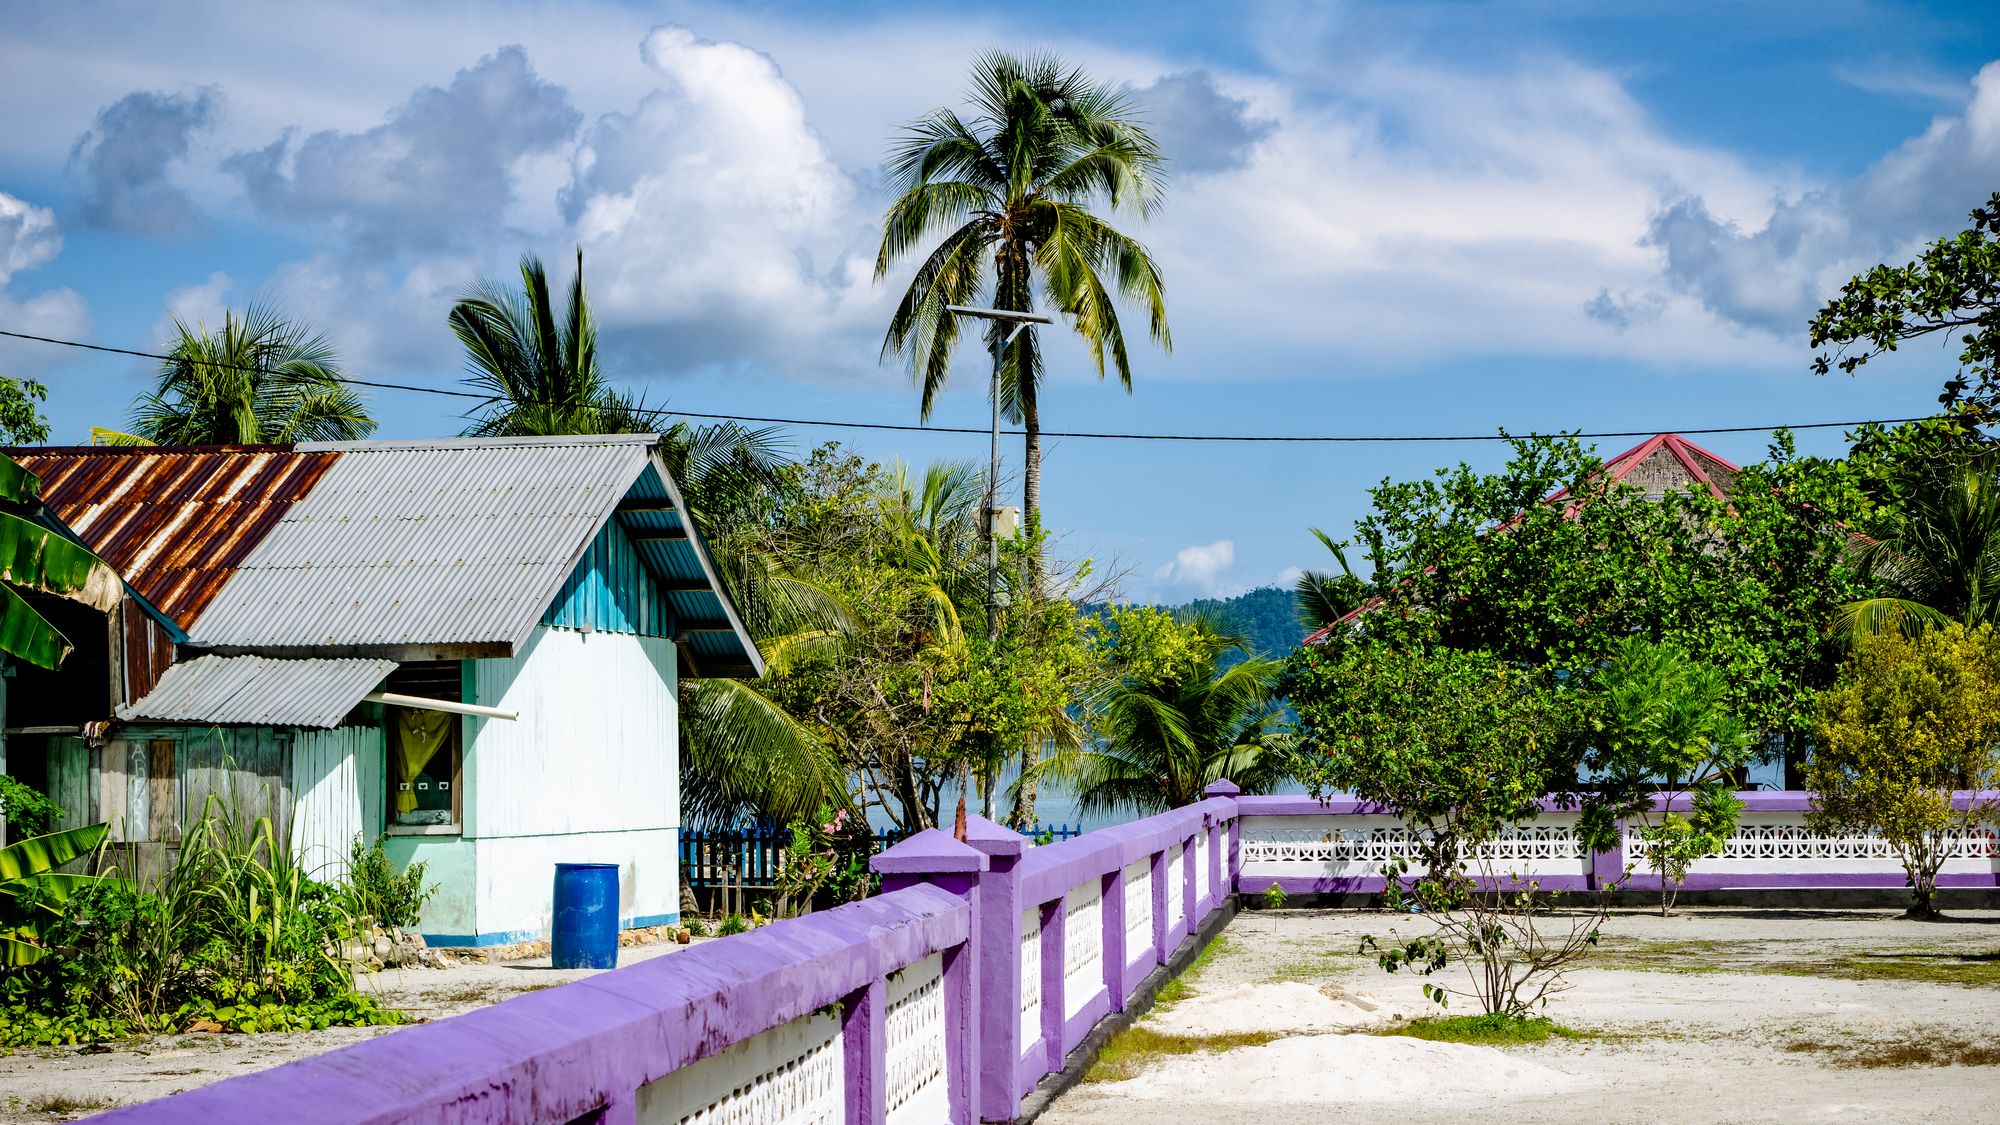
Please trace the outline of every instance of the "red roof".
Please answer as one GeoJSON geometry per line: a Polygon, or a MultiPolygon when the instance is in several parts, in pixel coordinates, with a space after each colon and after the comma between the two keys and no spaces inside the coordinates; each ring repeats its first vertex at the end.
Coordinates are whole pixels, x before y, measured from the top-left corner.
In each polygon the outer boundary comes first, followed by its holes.
{"type": "MultiPolygon", "coordinates": [[[[1727,500],[1734,486],[1734,477],[1740,470],[1739,466],[1677,435],[1660,434],[1606,460],[1605,469],[1614,481],[1624,481],[1652,459],[1668,459],[1697,481],[1705,485],[1717,499],[1727,500]]],[[[1378,597],[1370,599],[1341,617],[1334,624],[1347,623],[1377,607],[1382,600],[1378,597]]],[[[1304,639],[1303,644],[1314,644],[1324,639],[1334,627],[1330,625],[1321,628],[1304,639]]],[[[1546,503],[1560,502],[1570,490],[1563,488],[1550,495],[1546,503]]],[[[1512,524],[1511,519],[1502,529],[1512,524]]]]}
{"type": "Polygon", "coordinates": [[[296,501],[303,499],[340,455],[336,452],[300,453],[285,445],[178,448],[154,452],[122,447],[35,447],[9,451],[15,460],[42,479],[42,499],[50,511],[156,609],[186,633],[235,569],[296,501]]]}

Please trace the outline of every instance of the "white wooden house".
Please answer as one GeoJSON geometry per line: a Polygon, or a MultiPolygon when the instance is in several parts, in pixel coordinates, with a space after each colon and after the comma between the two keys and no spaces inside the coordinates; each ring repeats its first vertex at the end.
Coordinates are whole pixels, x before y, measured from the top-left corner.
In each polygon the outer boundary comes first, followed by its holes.
{"type": "Polygon", "coordinates": [[[123,861],[142,874],[160,869],[211,793],[256,804],[289,830],[310,863],[337,871],[353,839],[381,836],[399,864],[421,859],[439,888],[419,927],[433,944],[485,946],[547,936],[553,863],[614,862],[621,866],[621,923],[629,928],[678,920],[678,683],[681,676],[758,676],[763,662],[727,597],[651,435],[185,448],[22,449],[12,454],[41,478],[48,512],[123,576],[129,597],[109,619],[81,607],[42,603],[79,648],[59,673],[17,668],[7,684],[7,766],[61,802],[71,825],[109,819],[123,861]]]}

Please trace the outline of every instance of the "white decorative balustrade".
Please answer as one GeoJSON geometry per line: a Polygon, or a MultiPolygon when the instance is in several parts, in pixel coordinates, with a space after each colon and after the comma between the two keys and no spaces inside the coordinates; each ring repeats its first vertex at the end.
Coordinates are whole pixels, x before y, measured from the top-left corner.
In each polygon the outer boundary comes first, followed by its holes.
{"type": "Polygon", "coordinates": [[[1041,909],[1037,904],[1021,912],[1019,951],[1021,994],[1019,1009],[1020,1042],[1024,1045],[1035,1043],[1041,1032],[1042,982],[1042,955],[1041,909]]]}
{"type": "Polygon", "coordinates": [[[1095,879],[1070,890],[1064,899],[1064,968],[1063,975],[1064,1019],[1072,1019],[1082,1012],[1091,999],[1105,990],[1105,977],[1103,954],[1103,916],[1101,887],[1095,879]]]}
{"type": "Polygon", "coordinates": [[[941,955],[934,955],[887,979],[885,1066],[887,1082],[887,1122],[891,1125],[930,1125],[950,1119],[947,1085],[944,986],[941,955]]]}
{"type": "Polygon", "coordinates": [[[760,1033],[639,1088],[636,1121],[644,1125],[837,1125],[844,1120],[845,1073],[839,1021],[830,1014],[812,1014],[760,1033]]]}
{"type": "Polygon", "coordinates": [[[1150,860],[1143,859],[1125,867],[1123,875],[1123,897],[1125,941],[1124,956],[1128,964],[1144,959],[1151,962],[1154,942],[1153,927],[1153,897],[1150,860]]]}

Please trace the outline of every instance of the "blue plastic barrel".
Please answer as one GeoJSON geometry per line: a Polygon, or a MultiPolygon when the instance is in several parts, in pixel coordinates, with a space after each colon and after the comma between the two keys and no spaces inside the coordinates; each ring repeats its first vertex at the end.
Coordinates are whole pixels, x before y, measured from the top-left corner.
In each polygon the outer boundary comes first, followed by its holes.
{"type": "Polygon", "coordinates": [[[588,863],[558,863],[554,872],[551,964],[557,969],[615,969],[618,953],[619,864],[588,863]]]}

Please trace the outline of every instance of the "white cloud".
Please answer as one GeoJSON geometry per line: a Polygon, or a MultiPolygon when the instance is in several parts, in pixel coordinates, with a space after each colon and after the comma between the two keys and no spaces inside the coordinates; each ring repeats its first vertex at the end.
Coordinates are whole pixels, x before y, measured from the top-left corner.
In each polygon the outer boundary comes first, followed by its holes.
{"type": "Polygon", "coordinates": [[[43,264],[57,256],[62,248],[61,232],[50,209],[37,206],[0,191],[0,285],[5,285],[15,273],[43,264]]]}
{"type": "Polygon", "coordinates": [[[164,299],[164,315],[153,325],[152,334],[155,345],[166,345],[176,337],[176,322],[191,327],[215,327],[220,325],[228,308],[226,298],[234,283],[226,272],[215,271],[203,282],[171,290],[164,299]]]}
{"type": "MultiPolygon", "coordinates": [[[[60,288],[27,295],[14,293],[13,276],[49,262],[62,251],[62,236],[52,211],[0,191],[0,324],[18,332],[64,339],[86,339],[91,323],[84,299],[71,289],[60,288]]],[[[54,345],[0,338],[0,373],[14,376],[35,375],[75,360],[78,354],[54,345]]]]}
{"type": "Polygon", "coordinates": [[[447,87],[422,86],[377,126],[361,132],[317,131],[296,142],[290,133],[265,146],[230,157],[222,166],[239,178],[251,202],[272,215],[304,224],[329,223],[353,252],[378,255],[415,250],[430,251],[482,244],[504,233],[502,224],[514,202],[514,168],[518,161],[567,146],[581,120],[564,89],[539,77],[520,46],[504,47],[457,73],[447,87]]]}
{"type": "Polygon", "coordinates": [[[1711,213],[1715,208],[1703,194],[1691,193],[1660,210],[1646,240],[1660,250],[1666,282],[1723,320],[1749,328],[1800,338],[1813,311],[1851,276],[1880,261],[1908,259],[1923,242],[1964,228],[1968,212],[2000,185],[2000,61],[1980,70],[1959,113],[1938,117],[1923,133],[1902,144],[1848,182],[1783,195],[1752,217],[1711,213]]]}
{"type": "Polygon", "coordinates": [[[1172,561],[1154,570],[1153,577],[1163,588],[1188,592],[1198,596],[1214,597],[1234,592],[1235,586],[1227,581],[1235,562],[1235,546],[1233,541],[1225,539],[1204,545],[1194,545],[1181,549],[1172,561]]]}
{"type": "Polygon", "coordinates": [[[590,128],[576,154],[574,179],[563,195],[596,305],[607,322],[642,329],[647,342],[661,344],[680,366],[739,362],[745,359],[824,359],[830,336],[872,322],[882,299],[872,290],[871,263],[862,253],[866,216],[851,178],[836,165],[810,122],[803,100],[769,57],[742,44],[704,40],[684,27],[655,28],[640,50],[661,81],[630,113],[606,113],[590,128]]]}
{"type": "Polygon", "coordinates": [[[198,225],[199,217],[188,195],[170,178],[170,171],[187,159],[194,134],[212,127],[220,112],[220,90],[209,86],[189,95],[136,90],[99,110],[90,130],[78,137],[71,149],[71,167],[81,172],[90,188],[81,210],[91,224],[140,235],[155,236],[175,233],[198,225]]]}

